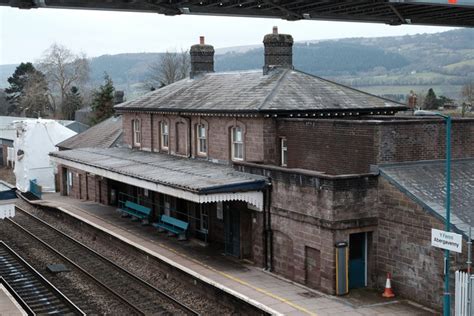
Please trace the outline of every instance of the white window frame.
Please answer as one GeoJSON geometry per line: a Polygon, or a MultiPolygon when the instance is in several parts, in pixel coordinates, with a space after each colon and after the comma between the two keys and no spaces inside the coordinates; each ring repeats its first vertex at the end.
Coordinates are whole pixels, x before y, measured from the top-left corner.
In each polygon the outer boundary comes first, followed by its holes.
{"type": "Polygon", "coordinates": [[[161,149],[168,150],[169,148],[169,125],[167,121],[161,121],[160,124],[160,143],[161,149]],[[166,143],[165,141],[165,136],[166,137],[166,143]],[[166,130],[165,128],[166,126],[166,130]]]}
{"type": "Polygon", "coordinates": [[[141,144],[141,126],[140,121],[139,119],[135,119],[132,121],[133,133],[133,145],[136,146],[140,146],[141,144]]]}
{"type": "Polygon", "coordinates": [[[242,127],[238,126],[231,128],[231,152],[232,160],[241,161],[245,160],[244,159],[244,132],[242,127]],[[241,151],[240,149],[241,156],[237,157],[236,154],[236,146],[241,146],[241,151]],[[236,140],[236,132],[239,131],[241,136],[241,140],[236,140]]]}
{"type": "Polygon", "coordinates": [[[198,124],[196,129],[197,143],[197,154],[200,156],[207,156],[207,133],[206,126],[203,124],[198,124]],[[204,151],[203,148],[202,143],[204,143],[204,151]],[[203,131],[204,135],[201,134],[201,131],[203,131]]]}
{"type": "Polygon", "coordinates": [[[286,137],[282,137],[281,139],[280,137],[280,148],[281,158],[280,156],[281,162],[281,166],[282,166],[286,167],[288,163],[288,154],[287,139],[286,137]]]}

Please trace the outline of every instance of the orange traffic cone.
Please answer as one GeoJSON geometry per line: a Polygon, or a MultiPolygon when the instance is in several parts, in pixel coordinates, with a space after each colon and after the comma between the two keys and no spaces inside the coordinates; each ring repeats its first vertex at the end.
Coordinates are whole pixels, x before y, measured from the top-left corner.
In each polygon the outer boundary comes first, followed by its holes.
{"type": "Polygon", "coordinates": [[[391,298],[395,297],[395,295],[392,290],[391,285],[391,277],[390,273],[387,273],[387,277],[385,289],[383,294],[381,295],[386,298],[391,298]]]}

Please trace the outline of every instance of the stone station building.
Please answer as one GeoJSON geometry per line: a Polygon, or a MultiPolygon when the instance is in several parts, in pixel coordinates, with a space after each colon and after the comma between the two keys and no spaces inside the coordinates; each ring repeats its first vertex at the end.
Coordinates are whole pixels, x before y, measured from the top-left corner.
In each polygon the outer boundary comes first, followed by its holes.
{"type": "MultiPolygon", "coordinates": [[[[264,37],[265,63],[262,71],[214,73],[213,47],[202,42],[191,47],[191,72],[190,77],[116,106],[116,111],[122,116],[123,146],[112,148],[79,148],[51,153],[52,160],[56,162],[61,180],[61,193],[73,197],[117,206],[126,199],[149,207],[153,210],[151,221],[157,221],[162,213],[189,222],[188,237],[200,239],[231,256],[247,260],[292,280],[331,294],[337,293],[336,279],[347,272],[348,288],[383,287],[387,271],[393,273],[393,285],[399,293],[435,308],[441,308],[442,286],[442,250],[430,248],[430,228],[442,228],[444,215],[440,210],[440,169],[435,167],[444,156],[444,123],[438,119],[394,114],[407,109],[404,105],[292,69],[292,37],[274,31],[264,37]],[[342,242],[348,245],[348,271],[336,271],[336,244],[342,242]],[[415,173],[418,167],[434,172],[415,173]]],[[[453,122],[453,157],[457,159],[474,157],[474,121],[456,118],[453,122]]],[[[472,202],[474,161],[464,159],[456,162],[453,168],[462,168],[461,176],[452,182],[465,181],[465,198],[472,202]]],[[[465,231],[465,223],[471,216],[466,207],[453,224],[458,231],[465,231]]],[[[458,254],[455,260],[460,266],[465,258],[458,254]]],[[[453,212],[456,216],[458,204],[454,203],[453,212]]]]}

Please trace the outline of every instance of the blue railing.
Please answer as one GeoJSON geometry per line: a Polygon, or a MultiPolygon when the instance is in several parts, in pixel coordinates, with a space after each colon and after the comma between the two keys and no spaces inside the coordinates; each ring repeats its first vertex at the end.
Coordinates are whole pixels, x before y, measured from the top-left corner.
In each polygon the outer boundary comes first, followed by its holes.
{"type": "Polygon", "coordinates": [[[30,192],[40,199],[41,199],[42,195],[42,186],[38,184],[36,179],[32,179],[34,180],[30,180],[30,192]]]}

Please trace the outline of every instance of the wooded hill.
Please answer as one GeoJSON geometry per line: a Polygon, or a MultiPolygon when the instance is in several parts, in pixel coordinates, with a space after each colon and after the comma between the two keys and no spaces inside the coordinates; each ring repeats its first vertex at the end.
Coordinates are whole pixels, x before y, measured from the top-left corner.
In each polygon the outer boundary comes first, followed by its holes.
{"type": "MultiPolygon", "coordinates": [[[[380,95],[405,95],[412,89],[422,94],[432,87],[438,95],[444,95],[458,99],[461,86],[467,81],[474,78],[474,29],[460,29],[441,33],[394,37],[368,38],[355,38],[335,40],[304,42],[296,42],[294,49],[294,64],[297,69],[333,80],[380,95]]],[[[129,98],[145,92],[141,85],[146,79],[149,64],[159,61],[160,53],[137,53],[131,54],[105,55],[91,59],[91,86],[97,86],[102,82],[104,70],[111,76],[117,89],[124,89],[129,98]]],[[[263,64],[263,47],[244,50],[237,46],[234,53],[232,48],[225,49],[226,53],[221,55],[217,49],[215,71],[241,70],[261,68],[263,64]]],[[[6,79],[14,70],[14,65],[2,65],[0,69],[0,88],[7,86],[6,79]]]]}

